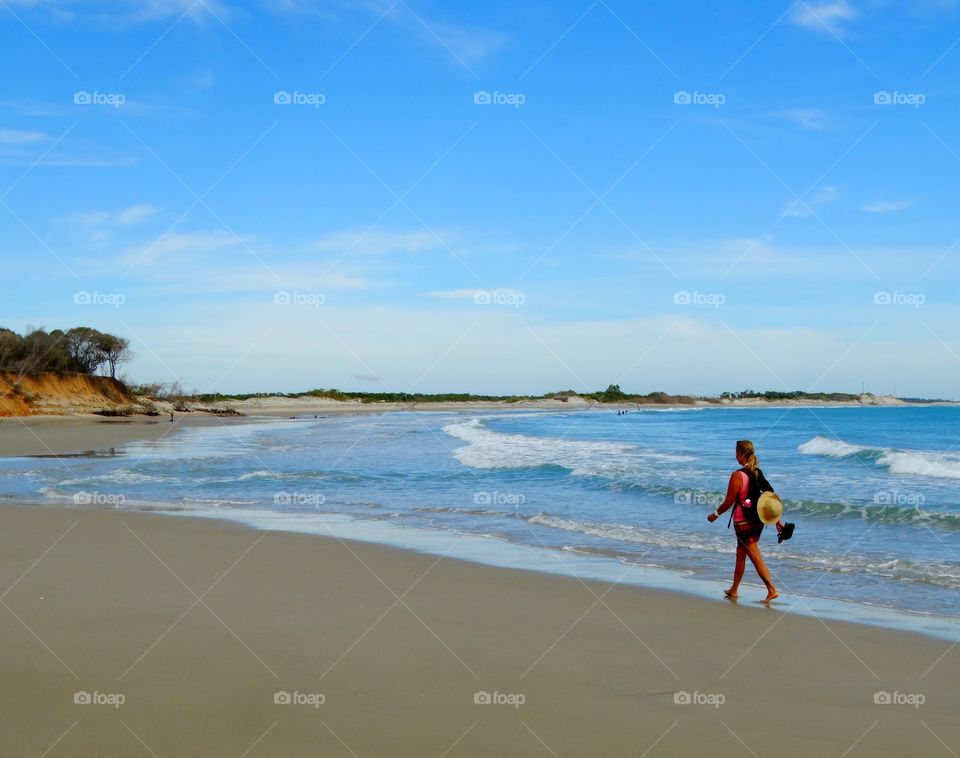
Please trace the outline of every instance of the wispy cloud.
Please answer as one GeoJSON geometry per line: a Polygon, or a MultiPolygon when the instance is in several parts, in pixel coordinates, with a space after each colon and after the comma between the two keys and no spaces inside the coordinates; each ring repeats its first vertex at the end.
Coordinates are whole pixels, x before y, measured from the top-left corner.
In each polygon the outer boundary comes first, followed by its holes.
{"type": "MultiPolygon", "coordinates": [[[[120,254],[108,258],[101,255],[86,262],[91,273],[102,275],[121,274],[145,292],[186,294],[193,293],[260,293],[271,296],[279,290],[298,291],[354,290],[381,287],[386,283],[338,268],[331,271],[329,266],[295,259],[303,251],[275,247],[265,238],[248,234],[236,235],[224,229],[195,229],[188,231],[168,231],[158,237],[126,246],[120,254]]],[[[159,209],[145,205],[131,207],[117,213],[106,214],[106,221],[115,225],[126,223],[130,228],[152,217],[159,209]]],[[[94,230],[103,229],[103,218],[97,211],[79,218],[95,224],[94,230]]]]}
{"type": "Polygon", "coordinates": [[[125,265],[138,266],[164,261],[169,263],[172,258],[186,256],[191,258],[236,248],[252,243],[251,239],[239,238],[225,230],[198,230],[189,232],[168,232],[153,241],[137,245],[128,249],[123,258],[125,265]]]}
{"type": "Polygon", "coordinates": [[[162,209],[158,206],[149,204],[137,204],[115,211],[105,211],[101,210],[78,212],[69,214],[66,219],[72,225],[84,227],[131,227],[136,226],[153,217],[162,209]]]}
{"type": "MultiPolygon", "coordinates": [[[[17,165],[21,164],[54,167],[101,167],[128,166],[136,164],[137,160],[130,156],[115,153],[87,139],[49,133],[37,130],[4,129],[0,127],[0,164],[9,165],[17,165]]],[[[0,100],[0,108],[9,105],[0,100]]]]}
{"type": "Polygon", "coordinates": [[[94,210],[70,213],[60,221],[67,226],[72,245],[78,242],[96,246],[101,246],[114,238],[117,233],[134,228],[141,225],[158,214],[162,210],[158,206],[147,204],[136,204],[117,210],[94,210]]]}
{"type": "Polygon", "coordinates": [[[829,0],[807,3],[802,0],[794,8],[790,19],[795,25],[826,33],[831,33],[839,35],[844,32],[844,25],[858,17],[858,11],[846,0],[829,0]]]}
{"type": "Polygon", "coordinates": [[[822,189],[811,196],[806,197],[789,201],[786,205],[783,215],[787,217],[796,218],[808,217],[814,215],[819,207],[833,202],[837,200],[839,196],[839,189],[831,186],[822,189]]]}
{"type": "Polygon", "coordinates": [[[457,24],[437,18],[413,6],[419,4],[400,0],[334,0],[330,2],[318,3],[308,0],[268,0],[270,8],[275,11],[318,16],[328,19],[344,13],[362,13],[374,20],[380,19],[404,30],[432,47],[445,48],[457,58],[466,63],[476,63],[500,51],[508,43],[508,38],[500,32],[464,24],[457,24]]]}
{"type": "Polygon", "coordinates": [[[22,10],[40,12],[59,22],[96,21],[125,26],[149,23],[184,16],[198,23],[211,19],[211,11],[222,17],[230,11],[218,0],[205,0],[201,2],[194,0],[130,0],[118,2],[79,0],[4,0],[4,5],[22,10]]]}
{"type": "Polygon", "coordinates": [[[477,289],[457,289],[453,290],[436,291],[425,293],[426,296],[443,299],[472,299],[483,290],[477,289]]]}
{"type": "Polygon", "coordinates": [[[402,253],[421,253],[450,245],[456,238],[454,231],[441,229],[410,232],[386,232],[358,229],[334,232],[321,238],[311,245],[312,251],[332,253],[340,255],[348,252],[366,255],[380,255],[402,253]]]}
{"type": "Polygon", "coordinates": [[[21,115],[47,117],[52,116],[60,116],[64,115],[65,109],[62,105],[48,102],[27,102],[6,100],[0,99],[0,109],[7,110],[21,115]]]}
{"type": "Polygon", "coordinates": [[[213,69],[209,68],[189,76],[185,77],[185,81],[189,84],[200,89],[208,89],[216,83],[217,78],[213,69]]]}
{"type": "Polygon", "coordinates": [[[915,202],[910,199],[905,200],[892,201],[884,200],[878,200],[861,205],[860,209],[867,212],[879,214],[885,214],[899,212],[911,207],[915,202]]]}
{"type": "MultiPolygon", "coordinates": [[[[127,167],[136,165],[136,159],[129,157],[92,157],[80,155],[50,155],[37,162],[36,166],[57,167],[99,168],[108,167],[127,167]]],[[[24,159],[24,163],[30,159],[24,159]]]]}
{"type": "Polygon", "coordinates": [[[828,126],[828,116],[822,109],[816,108],[791,108],[779,111],[774,114],[775,116],[811,130],[825,130],[828,126]]]}
{"type": "Polygon", "coordinates": [[[41,132],[4,129],[0,129],[0,144],[11,145],[20,145],[30,143],[43,142],[49,140],[49,135],[41,132]]]}
{"type": "Polygon", "coordinates": [[[196,258],[178,266],[156,265],[150,268],[134,268],[132,281],[137,283],[137,290],[145,293],[185,295],[196,294],[241,295],[256,295],[265,303],[273,302],[274,295],[279,292],[292,293],[326,293],[334,291],[364,290],[379,287],[381,283],[362,276],[326,271],[321,267],[308,264],[279,264],[271,262],[268,269],[247,254],[250,263],[237,263],[244,254],[243,248],[226,246],[234,252],[233,261],[217,266],[196,258]]]}
{"type": "Polygon", "coordinates": [[[525,297],[525,293],[519,291],[511,288],[493,288],[487,289],[469,288],[449,290],[435,291],[425,293],[425,296],[442,299],[469,299],[473,300],[489,298],[494,294],[502,298],[511,297],[525,297]]]}

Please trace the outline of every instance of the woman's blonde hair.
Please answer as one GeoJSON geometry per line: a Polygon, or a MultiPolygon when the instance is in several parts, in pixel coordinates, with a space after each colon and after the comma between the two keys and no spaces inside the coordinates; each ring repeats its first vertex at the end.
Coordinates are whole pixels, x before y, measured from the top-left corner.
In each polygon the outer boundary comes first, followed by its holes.
{"type": "Polygon", "coordinates": [[[736,444],[736,451],[739,455],[743,456],[745,460],[744,467],[754,476],[759,465],[758,457],[756,456],[753,442],[749,440],[739,440],[736,444]]]}

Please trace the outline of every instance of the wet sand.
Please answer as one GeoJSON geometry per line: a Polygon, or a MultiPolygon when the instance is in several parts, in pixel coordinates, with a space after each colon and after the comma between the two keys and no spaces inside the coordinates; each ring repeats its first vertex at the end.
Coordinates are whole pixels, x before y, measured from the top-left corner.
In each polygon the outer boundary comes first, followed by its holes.
{"type": "Polygon", "coordinates": [[[212,426],[248,422],[242,418],[230,417],[224,418],[196,413],[176,415],[172,424],[168,415],[157,417],[138,416],[111,418],[90,415],[76,416],[45,416],[7,417],[0,420],[0,456],[42,456],[102,453],[131,442],[146,440],[158,440],[186,426],[212,426]]]}
{"type": "Polygon", "coordinates": [[[5,671],[0,679],[0,755],[99,756],[396,756],[842,755],[857,756],[947,755],[960,749],[959,695],[960,654],[950,643],[864,626],[789,615],[741,599],[739,604],[491,567],[431,556],[327,537],[260,531],[213,520],[147,513],[24,505],[0,507],[0,633],[5,671]]]}

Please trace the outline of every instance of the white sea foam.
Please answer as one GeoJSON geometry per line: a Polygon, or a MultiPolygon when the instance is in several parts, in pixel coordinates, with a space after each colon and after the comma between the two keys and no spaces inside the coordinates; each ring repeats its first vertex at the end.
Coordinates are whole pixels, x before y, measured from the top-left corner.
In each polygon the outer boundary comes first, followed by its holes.
{"type": "Polygon", "coordinates": [[[443,429],[447,433],[469,444],[454,451],[455,457],[462,463],[473,468],[486,469],[513,469],[555,465],[568,469],[576,475],[603,476],[612,472],[612,467],[621,472],[625,462],[624,457],[629,455],[629,462],[635,464],[659,464],[692,460],[690,457],[649,451],[635,445],[624,443],[570,440],[496,432],[485,427],[479,418],[447,425],[443,429]]]}
{"type": "Polygon", "coordinates": [[[528,518],[528,523],[556,529],[573,532],[595,537],[666,548],[677,548],[720,553],[735,552],[735,542],[722,536],[692,536],[680,534],[671,534],[661,530],[643,528],[625,524],[586,522],[555,517],[544,512],[528,518]]]}
{"type": "Polygon", "coordinates": [[[803,443],[798,446],[798,450],[805,455],[821,455],[831,457],[846,457],[863,451],[869,449],[864,447],[850,444],[840,440],[834,440],[818,435],[803,443]]]}
{"type": "Polygon", "coordinates": [[[184,497],[181,501],[185,504],[200,506],[254,506],[259,503],[254,500],[237,500],[222,498],[210,498],[184,497]]]}
{"type": "Polygon", "coordinates": [[[896,451],[888,451],[879,457],[877,462],[888,467],[892,473],[907,474],[945,478],[960,479],[960,459],[939,454],[930,454],[896,451]]]}
{"type": "MultiPolygon", "coordinates": [[[[889,577],[897,580],[960,589],[960,566],[956,562],[916,561],[853,554],[837,555],[829,553],[805,552],[794,551],[782,559],[801,569],[834,571],[841,573],[866,574],[889,577]]],[[[528,519],[529,523],[599,538],[651,546],[640,556],[655,560],[661,553],[661,549],[674,550],[678,549],[721,554],[733,552],[736,544],[725,534],[712,537],[674,534],[622,524],[585,522],[561,518],[542,513],[528,519]]],[[[618,555],[618,551],[605,548],[604,554],[618,555]]],[[[635,556],[623,555],[624,560],[635,560],[635,556]]]]}
{"type": "Polygon", "coordinates": [[[899,450],[885,447],[873,447],[851,444],[841,440],[830,439],[818,435],[798,446],[799,452],[806,455],[817,455],[836,458],[843,458],[857,456],[873,461],[878,465],[886,467],[891,473],[954,479],[960,479],[960,454],[949,452],[899,450]]]}
{"type": "Polygon", "coordinates": [[[245,481],[257,479],[265,479],[269,480],[276,479],[298,479],[304,476],[300,473],[288,473],[269,470],[256,470],[239,475],[236,479],[238,481],[245,481]]]}
{"type": "Polygon", "coordinates": [[[65,480],[61,481],[61,485],[85,485],[95,483],[122,484],[143,484],[161,482],[178,482],[177,478],[152,475],[125,468],[119,468],[104,474],[65,480]]]}

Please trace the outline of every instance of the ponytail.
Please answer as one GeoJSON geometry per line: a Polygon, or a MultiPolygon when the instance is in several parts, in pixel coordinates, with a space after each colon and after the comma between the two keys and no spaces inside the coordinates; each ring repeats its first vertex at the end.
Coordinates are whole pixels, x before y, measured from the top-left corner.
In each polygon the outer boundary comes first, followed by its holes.
{"type": "Polygon", "coordinates": [[[736,449],[737,453],[743,456],[745,460],[744,467],[750,473],[751,477],[755,477],[759,464],[755,451],[754,444],[749,440],[739,440],[736,444],[736,449]]]}

